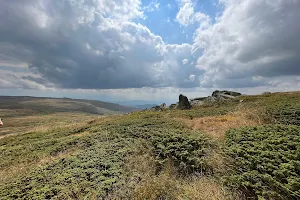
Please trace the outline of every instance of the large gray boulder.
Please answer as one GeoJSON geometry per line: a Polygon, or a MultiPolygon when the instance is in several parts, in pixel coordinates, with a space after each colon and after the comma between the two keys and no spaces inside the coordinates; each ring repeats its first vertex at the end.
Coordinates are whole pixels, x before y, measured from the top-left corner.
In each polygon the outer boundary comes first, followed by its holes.
{"type": "Polygon", "coordinates": [[[243,95],[242,94],[238,92],[224,90],[222,91],[217,90],[213,92],[212,95],[214,97],[223,96],[221,97],[228,98],[233,98],[239,96],[243,95]]]}
{"type": "Polygon", "coordinates": [[[221,103],[226,101],[230,99],[233,99],[237,97],[242,95],[242,94],[237,92],[224,90],[222,91],[217,90],[213,92],[211,96],[205,97],[200,97],[192,99],[191,99],[190,103],[192,106],[197,105],[210,104],[217,103],[221,103]]]}
{"type": "Polygon", "coordinates": [[[191,100],[190,102],[191,106],[199,105],[203,105],[205,102],[202,100],[191,100]]]}
{"type": "Polygon", "coordinates": [[[164,103],[159,106],[155,106],[150,109],[153,111],[162,111],[166,109],[166,104],[164,103]]]}
{"type": "Polygon", "coordinates": [[[153,111],[161,111],[161,110],[160,106],[155,106],[150,109],[153,111]]]}
{"type": "Polygon", "coordinates": [[[179,102],[178,109],[190,109],[192,107],[187,97],[181,94],[179,96],[179,102]]]}
{"type": "Polygon", "coordinates": [[[166,109],[166,104],[164,103],[160,105],[161,110],[162,109],[166,109]]]}
{"type": "Polygon", "coordinates": [[[175,109],[177,106],[177,104],[171,104],[169,107],[169,109],[175,109]]]}

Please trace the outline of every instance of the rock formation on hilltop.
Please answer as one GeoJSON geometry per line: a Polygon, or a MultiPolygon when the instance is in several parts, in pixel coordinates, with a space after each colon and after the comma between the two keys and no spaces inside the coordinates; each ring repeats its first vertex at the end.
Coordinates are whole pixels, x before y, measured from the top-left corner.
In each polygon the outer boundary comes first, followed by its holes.
{"type": "MultiPolygon", "coordinates": [[[[195,105],[200,105],[207,104],[218,103],[223,102],[230,99],[233,99],[242,95],[242,94],[237,92],[224,90],[225,91],[221,91],[217,90],[213,92],[211,96],[205,97],[200,97],[189,100],[187,97],[181,94],[179,96],[179,102],[178,102],[175,104],[171,104],[169,107],[169,109],[190,109],[195,105]]],[[[155,106],[150,109],[153,111],[162,111],[166,109],[166,104],[162,104],[159,106],[155,106]]],[[[243,102],[243,100],[240,100],[240,102],[243,102]]]]}
{"type": "Polygon", "coordinates": [[[165,109],[166,109],[166,104],[164,103],[159,106],[155,106],[151,108],[151,110],[156,111],[161,111],[165,109]]]}
{"type": "Polygon", "coordinates": [[[224,90],[222,91],[217,90],[213,92],[211,96],[205,97],[195,98],[190,100],[191,105],[201,105],[206,103],[210,103],[221,102],[225,101],[229,99],[233,99],[237,97],[242,95],[242,94],[237,92],[224,90]]]}
{"type": "Polygon", "coordinates": [[[179,100],[178,109],[190,109],[192,107],[187,97],[181,94],[179,96],[179,100]]]}
{"type": "Polygon", "coordinates": [[[233,98],[239,96],[243,95],[242,94],[237,92],[224,90],[225,91],[221,91],[217,90],[213,92],[212,95],[213,96],[215,97],[222,96],[226,98],[233,98]]]}
{"type": "Polygon", "coordinates": [[[177,108],[177,104],[171,104],[169,107],[169,109],[176,109],[177,108]]]}

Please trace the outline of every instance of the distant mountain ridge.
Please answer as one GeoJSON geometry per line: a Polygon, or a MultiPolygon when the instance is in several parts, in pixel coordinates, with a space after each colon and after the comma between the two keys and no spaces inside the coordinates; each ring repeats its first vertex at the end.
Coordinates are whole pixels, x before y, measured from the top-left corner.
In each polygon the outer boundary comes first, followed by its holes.
{"type": "Polygon", "coordinates": [[[48,114],[46,113],[67,112],[79,112],[104,115],[108,114],[129,113],[138,109],[131,107],[127,106],[123,106],[118,104],[106,102],[94,100],[63,98],[38,97],[26,96],[0,96],[0,109],[25,109],[29,110],[34,113],[43,113],[48,114]]]}
{"type": "Polygon", "coordinates": [[[151,108],[155,106],[160,105],[165,102],[161,101],[155,101],[147,100],[149,101],[143,100],[126,100],[124,101],[113,101],[113,103],[115,103],[126,106],[133,107],[138,109],[142,109],[151,108]]]}
{"type": "Polygon", "coordinates": [[[144,104],[142,105],[135,105],[134,107],[138,109],[147,109],[151,108],[155,106],[157,106],[157,104],[144,104]]]}

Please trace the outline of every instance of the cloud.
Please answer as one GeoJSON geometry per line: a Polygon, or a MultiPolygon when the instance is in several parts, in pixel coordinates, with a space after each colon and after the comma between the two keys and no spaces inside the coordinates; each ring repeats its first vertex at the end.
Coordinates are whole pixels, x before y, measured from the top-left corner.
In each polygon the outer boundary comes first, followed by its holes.
{"type": "MultiPolygon", "coordinates": [[[[300,26],[297,26],[300,15],[300,2],[296,0],[285,1],[281,0],[220,0],[219,4],[225,9],[217,16],[213,25],[210,16],[196,11],[194,1],[188,0],[179,0],[179,10],[176,16],[177,22],[183,26],[198,27],[193,35],[194,41],[190,44],[166,44],[160,36],[153,33],[146,26],[136,22],[146,18],[145,13],[150,11],[141,5],[141,0],[81,1],[65,0],[59,1],[29,0],[27,1],[2,1],[0,9],[0,64],[0,88],[16,88],[44,90],[48,88],[96,90],[114,89],[116,91],[132,88],[138,90],[152,91],[144,88],[176,88],[184,88],[185,92],[192,88],[203,88],[209,90],[217,88],[273,88],[294,88],[299,85],[300,67],[300,26]]],[[[161,9],[157,1],[153,1],[152,9],[161,9]]]]}
{"type": "MultiPolygon", "coordinates": [[[[24,79],[16,75],[16,73],[12,73],[5,71],[0,70],[0,89],[34,89],[41,90],[46,89],[46,87],[47,83],[38,83],[38,81],[33,80],[24,78],[24,79]]],[[[29,76],[33,79],[35,78],[33,76],[29,76]]],[[[51,88],[50,84],[49,86],[48,84],[48,88],[51,88]]]]}
{"type": "Polygon", "coordinates": [[[159,3],[156,1],[151,1],[148,5],[143,7],[143,10],[147,12],[149,12],[158,11],[159,9],[160,3],[159,3]]]}
{"type": "Polygon", "coordinates": [[[201,28],[207,27],[210,23],[211,20],[209,16],[203,13],[194,11],[194,6],[191,0],[181,0],[179,3],[180,7],[178,12],[176,16],[176,21],[181,24],[181,25],[186,26],[196,23],[200,23],[200,27],[203,27],[201,28]]]}
{"type": "Polygon", "coordinates": [[[224,10],[221,16],[217,18],[216,23],[210,26],[206,29],[199,28],[195,34],[195,43],[198,47],[203,49],[203,55],[200,56],[197,62],[198,68],[206,71],[201,78],[201,87],[256,87],[266,85],[273,87],[269,79],[282,79],[287,76],[300,76],[300,56],[300,26],[297,25],[300,18],[300,1],[294,0],[289,1],[277,0],[272,1],[264,0],[247,0],[243,1],[235,0],[221,0],[224,10]],[[254,78],[259,76],[264,78],[258,79],[254,78]]]}
{"type": "Polygon", "coordinates": [[[182,61],[183,65],[185,65],[189,62],[188,59],[183,59],[182,61]]]}
{"type": "Polygon", "coordinates": [[[0,8],[0,17],[5,20],[0,21],[0,60],[11,66],[17,64],[27,65],[31,75],[21,76],[15,75],[20,81],[16,84],[35,83],[46,87],[50,85],[57,88],[106,89],[172,86],[177,87],[192,85],[199,85],[199,81],[194,83],[185,84],[185,79],[194,71],[201,71],[192,66],[182,67],[181,57],[193,56],[196,62],[196,57],[191,54],[192,45],[166,45],[160,36],[155,35],[146,26],[133,22],[134,18],[144,18],[140,1],[136,0],[95,1],[91,2],[65,0],[61,1],[30,1],[5,1],[0,8]]]}
{"type": "Polygon", "coordinates": [[[167,4],[167,8],[170,9],[174,8],[173,7],[172,4],[168,3],[170,4],[167,4]]]}

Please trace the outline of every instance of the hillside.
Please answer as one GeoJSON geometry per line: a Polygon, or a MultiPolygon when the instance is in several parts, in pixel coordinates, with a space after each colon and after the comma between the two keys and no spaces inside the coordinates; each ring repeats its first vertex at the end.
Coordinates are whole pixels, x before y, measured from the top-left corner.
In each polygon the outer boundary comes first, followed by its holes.
{"type": "Polygon", "coordinates": [[[72,99],[68,98],[47,98],[41,97],[19,96],[0,96],[0,109],[5,109],[16,110],[16,112],[24,113],[21,110],[25,110],[34,114],[47,114],[61,112],[77,112],[93,114],[98,114],[102,115],[109,114],[125,113],[130,112],[136,110],[134,108],[111,103],[93,100],[72,99]]]}
{"type": "MultiPolygon", "coordinates": [[[[138,111],[125,115],[119,115],[100,117],[92,114],[70,124],[68,120],[77,118],[68,112],[60,114],[59,119],[51,126],[47,126],[47,117],[52,116],[54,120],[58,115],[40,116],[39,120],[48,128],[33,129],[25,133],[11,134],[0,139],[1,154],[0,165],[0,199],[7,199],[173,199],[210,199],[214,200],[231,199],[300,199],[300,92],[294,92],[248,96],[243,96],[220,103],[198,105],[189,110],[167,109],[160,111],[138,111]]],[[[11,130],[9,126],[5,126],[0,129],[11,130]]]]}

